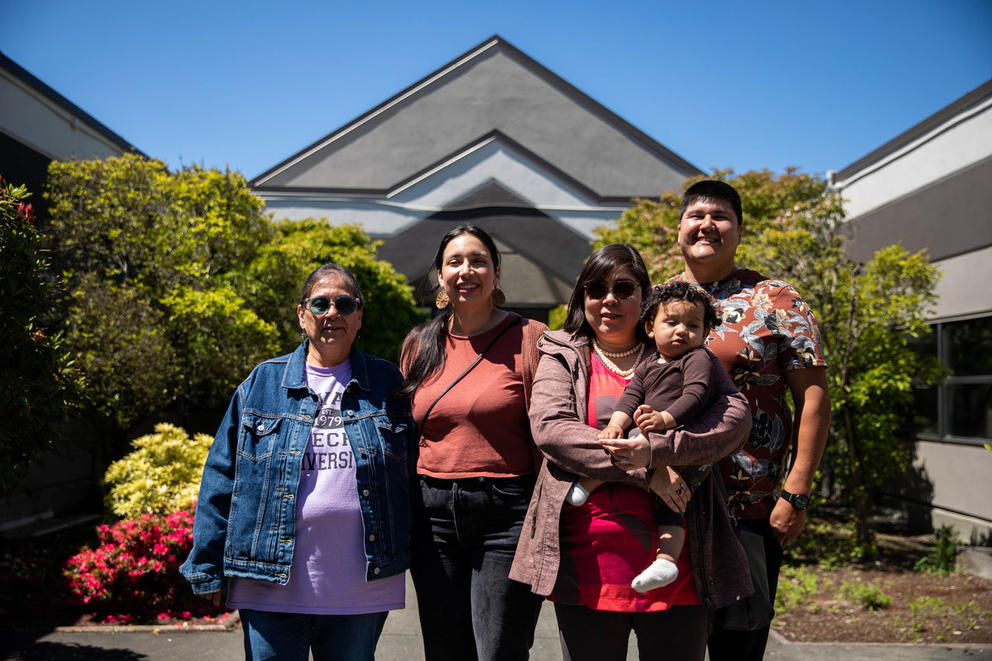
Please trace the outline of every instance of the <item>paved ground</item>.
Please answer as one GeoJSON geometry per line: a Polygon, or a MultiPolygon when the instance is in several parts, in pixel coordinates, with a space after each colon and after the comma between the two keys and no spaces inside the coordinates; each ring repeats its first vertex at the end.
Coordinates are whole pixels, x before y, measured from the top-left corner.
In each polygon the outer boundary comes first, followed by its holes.
{"type": "MultiPolygon", "coordinates": [[[[201,659],[216,661],[243,658],[241,629],[230,632],[62,633],[27,634],[12,636],[5,633],[0,645],[4,659],[22,661],[193,661],[201,659]]],[[[992,648],[962,648],[885,645],[792,644],[771,640],[765,658],[769,661],[936,661],[968,659],[992,659],[992,648]]],[[[423,661],[424,657],[412,586],[408,581],[407,609],[390,614],[376,653],[376,661],[423,661]]],[[[556,661],[561,658],[552,606],[546,604],[542,611],[531,656],[532,661],[556,661]]],[[[636,649],[632,640],[627,661],[637,661],[636,649]]]]}

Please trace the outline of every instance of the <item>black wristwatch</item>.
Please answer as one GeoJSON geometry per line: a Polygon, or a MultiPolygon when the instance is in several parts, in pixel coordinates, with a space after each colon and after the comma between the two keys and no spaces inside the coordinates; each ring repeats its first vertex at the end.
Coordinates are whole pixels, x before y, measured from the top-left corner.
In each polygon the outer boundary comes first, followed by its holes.
{"type": "Polygon", "coordinates": [[[797,510],[805,510],[808,508],[810,501],[810,497],[802,494],[794,494],[787,491],[783,488],[780,493],[780,497],[788,502],[797,510]]]}

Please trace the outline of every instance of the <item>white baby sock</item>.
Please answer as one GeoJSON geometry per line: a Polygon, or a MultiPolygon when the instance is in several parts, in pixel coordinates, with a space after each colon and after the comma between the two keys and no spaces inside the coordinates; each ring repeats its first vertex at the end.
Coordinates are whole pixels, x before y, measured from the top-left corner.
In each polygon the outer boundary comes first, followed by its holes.
{"type": "Polygon", "coordinates": [[[587,500],[590,494],[577,480],[569,490],[566,497],[568,503],[574,506],[579,506],[584,504],[587,500]]]}
{"type": "Polygon", "coordinates": [[[647,568],[643,571],[632,581],[631,585],[635,591],[642,593],[667,585],[675,580],[678,576],[678,570],[676,564],[666,559],[658,558],[647,568]]]}

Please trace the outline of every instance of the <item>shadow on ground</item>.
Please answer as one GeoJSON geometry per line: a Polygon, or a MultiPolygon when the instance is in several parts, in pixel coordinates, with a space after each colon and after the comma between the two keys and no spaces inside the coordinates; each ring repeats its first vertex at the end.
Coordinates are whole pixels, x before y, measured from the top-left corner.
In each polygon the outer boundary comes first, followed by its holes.
{"type": "Polygon", "coordinates": [[[41,641],[34,641],[15,648],[12,652],[5,654],[4,658],[10,661],[133,661],[147,659],[146,655],[120,648],[108,648],[76,643],[60,643],[41,641]]]}

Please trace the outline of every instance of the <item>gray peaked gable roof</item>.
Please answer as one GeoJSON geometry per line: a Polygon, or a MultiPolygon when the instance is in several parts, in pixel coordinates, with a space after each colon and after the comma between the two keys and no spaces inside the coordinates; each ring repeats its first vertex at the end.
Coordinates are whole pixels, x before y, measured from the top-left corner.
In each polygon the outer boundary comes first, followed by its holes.
{"type": "Polygon", "coordinates": [[[489,138],[502,141],[597,203],[624,203],[632,197],[651,197],[680,186],[685,178],[701,171],[496,35],[349,123],[250,181],[255,191],[290,191],[382,197],[489,138]]]}

